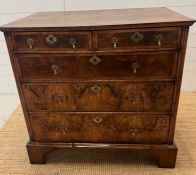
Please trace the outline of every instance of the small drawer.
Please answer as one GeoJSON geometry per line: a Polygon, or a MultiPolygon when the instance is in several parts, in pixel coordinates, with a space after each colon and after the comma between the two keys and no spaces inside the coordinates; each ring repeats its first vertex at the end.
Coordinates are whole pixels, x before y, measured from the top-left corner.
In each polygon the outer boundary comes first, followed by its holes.
{"type": "Polygon", "coordinates": [[[161,52],[153,52],[125,54],[114,54],[116,55],[107,54],[103,55],[99,53],[99,54],[82,56],[70,55],[39,54],[29,54],[21,55],[17,56],[17,60],[19,65],[21,76],[21,80],[26,81],[60,81],[82,79],[115,79],[138,80],[154,79],[175,78],[176,72],[177,52],[173,51],[163,51],[161,52]]]}
{"type": "Polygon", "coordinates": [[[181,34],[181,28],[176,27],[172,27],[170,28],[155,28],[139,29],[121,30],[99,31],[95,32],[96,49],[99,50],[133,50],[160,49],[177,49],[179,46],[181,34]]]}
{"type": "Polygon", "coordinates": [[[48,51],[67,51],[86,50],[91,50],[92,48],[92,44],[91,33],[89,32],[16,32],[12,34],[12,35],[14,46],[14,51],[17,52],[27,52],[48,51]]]}
{"type": "Polygon", "coordinates": [[[74,143],[78,142],[111,143],[155,143],[153,144],[167,143],[169,126],[169,121],[170,117],[166,115],[141,115],[119,114],[101,114],[103,113],[95,114],[83,114],[61,113],[30,113],[30,119],[32,128],[35,141],[48,142],[74,142],[74,143]]]}
{"type": "Polygon", "coordinates": [[[169,112],[171,111],[174,83],[55,83],[45,84],[23,84],[23,90],[27,105],[28,110],[33,112],[34,111],[96,111],[107,111],[105,112],[113,111],[117,112],[121,111],[138,112],[169,112]]]}

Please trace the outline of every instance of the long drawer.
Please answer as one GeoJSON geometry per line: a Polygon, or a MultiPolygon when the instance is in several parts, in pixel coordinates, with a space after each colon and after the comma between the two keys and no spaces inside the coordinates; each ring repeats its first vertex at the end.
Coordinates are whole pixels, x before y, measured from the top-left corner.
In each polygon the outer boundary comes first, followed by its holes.
{"type": "Polygon", "coordinates": [[[28,84],[23,84],[23,90],[28,110],[31,111],[92,111],[121,111],[144,112],[168,112],[171,110],[173,93],[174,83],[169,83],[163,82],[161,83],[58,83],[40,84],[36,83],[28,84]]]}
{"type": "Polygon", "coordinates": [[[163,52],[130,53],[113,54],[109,53],[105,54],[97,53],[95,55],[89,54],[84,55],[86,56],[80,56],[72,54],[68,55],[64,55],[60,54],[56,55],[52,54],[26,54],[17,56],[17,60],[19,67],[21,80],[26,81],[62,81],[76,79],[127,79],[134,80],[139,79],[144,80],[149,79],[174,78],[176,74],[177,52],[173,51],[168,52],[163,51],[163,52]]]}
{"type": "Polygon", "coordinates": [[[117,113],[111,114],[97,113],[99,114],[85,113],[76,114],[72,113],[30,113],[30,118],[34,136],[34,141],[47,142],[47,141],[54,142],[80,142],[117,143],[152,143],[157,144],[162,143],[166,143],[168,137],[169,123],[170,117],[166,115],[140,115],[118,114],[117,113]]]}

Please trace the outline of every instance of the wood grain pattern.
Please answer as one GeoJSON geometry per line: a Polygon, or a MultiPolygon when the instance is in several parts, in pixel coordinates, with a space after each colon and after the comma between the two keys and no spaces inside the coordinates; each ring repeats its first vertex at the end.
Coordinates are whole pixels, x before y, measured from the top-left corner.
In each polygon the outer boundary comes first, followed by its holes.
{"type": "Polygon", "coordinates": [[[74,51],[79,50],[91,50],[92,46],[91,32],[15,32],[17,33],[13,33],[14,50],[15,52],[19,52],[23,51],[23,52],[27,51],[31,52],[44,51],[50,51],[57,50],[55,51],[68,50],[74,51]],[[56,38],[56,42],[53,44],[49,44],[46,42],[46,38],[50,35],[51,35],[56,38]],[[28,38],[33,40],[32,48],[30,48],[27,42],[28,38]],[[71,43],[71,39],[75,39],[75,47],[74,49],[71,43]]]}
{"type": "Polygon", "coordinates": [[[95,32],[96,48],[98,50],[118,50],[118,49],[122,50],[129,49],[133,50],[138,49],[151,49],[170,48],[177,49],[179,46],[179,41],[181,34],[181,28],[173,27],[169,27],[171,28],[157,28],[139,29],[121,30],[117,30],[101,31],[95,32]],[[135,33],[139,33],[142,37],[141,40],[135,41],[131,39],[135,33]],[[116,48],[113,47],[112,41],[112,37],[116,37],[117,41],[118,40],[116,44],[116,48]],[[161,36],[160,40],[161,44],[159,47],[158,43],[157,36],[161,36]]]}
{"type": "Polygon", "coordinates": [[[150,116],[146,115],[145,116],[135,115],[119,115],[115,114],[111,115],[97,114],[80,114],[54,113],[31,113],[30,116],[32,124],[34,136],[35,141],[48,142],[46,141],[63,142],[87,142],[120,143],[166,143],[168,134],[169,124],[169,116],[164,115],[162,116],[158,116],[154,115],[150,116]],[[97,117],[101,118],[101,122],[97,123],[93,120],[97,117]]]}
{"type": "Polygon", "coordinates": [[[115,28],[131,28],[153,26],[157,27],[157,23],[160,26],[190,25],[193,24],[194,20],[179,14],[170,10],[166,8],[139,8],[135,9],[121,9],[109,10],[75,11],[53,12],[42,12],[34,14],[30,16],[14,22],[7,24],[1,27],[0,30],[5,31],[27,31],[54,30],[52,31],[59,30],[87,30],[115,28]]]}
{"type": "Polygon", "coordinates": [[[54,83],[46,84],[42,84],[27,84],[23,85],[23,89],[26,101],[27,106],[29,111],[37,111],[41,110],[48,111],[108,111],[120,111],[143,112],[170,112],[171,110],[174,84],[172,83],[132,83],[133,84],[127,83],[62,83],[57,85],[54,83]],[[93,88],[97,88],[98,90],[94,92],[93,88]]]}
{"type": "Polygon", "coordinates": [[[91,54],[85,54],[81,55],[75,54],[67,55],[45,54],[41,55],[37,54],[19,55],[17,57],[17,61],[20,69],[22,81],[64,81],[74,79],[74,80],[85,79],[107,79],[120,79],[135,80],[147,78],[156,78],[160,79],[169,78],[175,78],[176,72],[177,56],[177,52],[173,51],[167,52],[169,51],[161,52],[129,53],[120,53],[116,54],[112,53],[93,53],[101,61],[95,65],[88,61],[94,56],[91,54]],[[58,65],[58,72],[59,73],[55,74],[51,67],[53,65],[58,65]],[[135,74],[132,65],[134,63],[140,64],[136,71],[135,74]]]}
{"type": "Polygon", "coordinates": [[[188,26],[183,28],[183,34],[181,40],[181,49],[179,53],[179,59],[177,71],[177,78],[178,80],[175,85],[174,94],[173,103],[176,105],[173,105],[172,111],[172,115],[169,136],[169,143],[173,143],[174,137],[175,128],[177,115],[178,106],[180,94],[182,78],[183,74],[183,72],[185,57],[186,49],[188,37],[189,28],[188,26]]]}

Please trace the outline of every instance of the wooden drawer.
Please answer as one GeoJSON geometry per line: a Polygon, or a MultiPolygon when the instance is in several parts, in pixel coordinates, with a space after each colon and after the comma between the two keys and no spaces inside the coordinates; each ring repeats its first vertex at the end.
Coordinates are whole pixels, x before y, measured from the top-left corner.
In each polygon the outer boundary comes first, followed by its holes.
{"type": "Polygon", "coordinates": [[[45,142],[49,141],[56,142],[81,142],[116,143],[166,143],[168,137],[169,123],[170,117],[166,115],[141,115],[119,114],[113,114],[101,113],[97,114],[87,113],[82,114],[66,113],[31,113],[30,118],[34,136],[35,141],[45,142]]]}
{"type": "Polygon", "coordinates": [[[141,29],[119,30],[113,30],[99,31],[95,32],[96,49],[99,50],[121,50],[128,49],[135,50],[140,49],[144,50],[149,49],[161,49],[165,48],[170,49],[177,49],[179,46],[181,34],[181,28],[177,27],[171,27],[169,28],[151,28],[141,29]]]}
{"type": "Polygon", "coordinates": [[[67,55],[41,54],[43,55],[37,54],[21,55],[17,57],[18,64],[20,69],[21,77],[22,81],[61,81],[73,79],[98,79],[96,78],[105,79],[128,79],[132,80],[137,79],[147,80],[149,78],[159,79],[164,78],[175,78],[176,67],[177,59],[177,52],[171,51],[155,52],[154,54],[153,52],[145,53],[125,54],[117,54],[113,55],[109,54],[100,54],[100,53],[95,56],[89,54],[84,56],[71,55],[67,55]]]}
{"type": "Polygon", "coordinates": [[[50,51],[64,51],[87,50],[91,50],[92,48],[92,44],[91,33],[89,32],[16,32],[12,34],[12,35],[14,46],[14,51],[17,52],[25,52],[50,51]]]}
{"type": "Polygon", "coordinates": [[[170,112],[172,103],[173,92],[174,84],[172,83],[107,83],[60,83],[58,84],[52,83],[48,84],[23,84],[23,90],[26,101],[27,106],[29,111],[47,110],[50,111],[121,111],[144,112],[170,112]]]}

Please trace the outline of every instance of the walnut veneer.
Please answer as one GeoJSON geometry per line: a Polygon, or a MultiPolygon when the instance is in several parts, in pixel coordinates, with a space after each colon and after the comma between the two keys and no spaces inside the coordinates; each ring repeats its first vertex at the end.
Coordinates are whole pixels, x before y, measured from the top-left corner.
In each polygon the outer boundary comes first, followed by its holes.
{"type": "Polygon", "coordinates": [[[159,167],[175,167],[177,148],[173,142],[177,109],[181,83],[189,26],[195,21],[165,8],[147,8],[145,9],[132,9],[110,10],[67,12],[48,12],[38,13],[0,27],[0,30],[4,32],[17,85],[29,134],[30,140],[27,146],[29,157],[31,163],[45,163],[47,154],[54,150],[71,147],[75,148],[80,147],[93,148],[146,150],[157,158],[159,167]]]}

